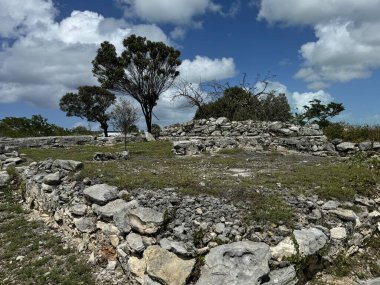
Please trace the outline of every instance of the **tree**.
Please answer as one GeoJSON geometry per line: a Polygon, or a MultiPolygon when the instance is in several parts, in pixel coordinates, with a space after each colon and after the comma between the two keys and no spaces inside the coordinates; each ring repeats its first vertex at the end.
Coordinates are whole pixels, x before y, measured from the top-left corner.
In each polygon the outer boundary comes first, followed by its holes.
{"type": "Polygon", "coordinates": [[[108,136],[108,122],[110,118],[110,114],[107,111],[110,106],[115,102],[116,98],[114,94],[103,88],[95,86],[83,86],[78,88],[78,93],[68,93],[61,98],[60,103],[60,109],[65,112],[68,117],[75,116],[82,118],[86,118],[89,122],[96,122],[100,123],[101,129],[103,130],[106,137],[108,136]]]}
{"type": "Polygon", "coordinates": [[[124,99],[120,99],[118,103],[116,103],[111,116],[111,121],[114,128],[114,130],[120,131],[124,136],[124,141],[125,149],[126,151],[127,141],[127,135],[132,126],[137,122],[138,118],[139,118],[137,109],[128,101],[124,99]]]}
{"type": "Polygon", "coordinates": [[[285,94],[281,94],[277,95],[273,92],[258,95],[250,91],[238,86],[230,87],[224,90],[224,95],[216,100],[202,105],[202,109],[198,109],[194,118],[197,119],[215,117],[213,118],[222,117],[226,117],[230,120],[242,121],[244,120],[267,121],[287,121],[291,118],[289,105],[285,94]]]}
{"type": "Polygon", "coordinates": [[[69,134],[69,131],[63,128],[53,124],[48,123],[47,119],[39,115],[33,115],[30,119],[25,117],[7,117],[0,121],[0,136],[18,137],[39,136],[66,135],[69,134]]]}
{"type": "Polygon", "coordinates": [[[123,40],[124,50],[118,57],[115,47],[110,43],[106,41],[102,43],[93,62],[93,73],[101,84],[103,88],[110,89],[132,97],[139,103],[146,122],[148,132],[151,132],[153,109],[156,105],[160,95],[165,91],[171,87],[175,79],[179,74],[177,67],[182,63],[179,59],[180,53],[179,51],[160,42],[152,42],[143,37],[132,35],[123,40]]]}
{"type": "Polygon", "coordinates": [[[296,113],[295,116],[295,120],[300,123],[303,124],[312,122],[317,123],[321,127],[327,127],[330,123],[328,119],[333,117],[345,110],[345,109],[342,103],[331,102],[326,105],[321,103],[321,100],[315,99],[309,102],[310,105],[303,106],[304,112],[300,114],[296,113]]]}
{"type": "Polygon", "coordinates": [[[152,133],[155,138],[158,138],[160,134],[161,130],[161,127],[157,124],[152,124],[152,133]]]}

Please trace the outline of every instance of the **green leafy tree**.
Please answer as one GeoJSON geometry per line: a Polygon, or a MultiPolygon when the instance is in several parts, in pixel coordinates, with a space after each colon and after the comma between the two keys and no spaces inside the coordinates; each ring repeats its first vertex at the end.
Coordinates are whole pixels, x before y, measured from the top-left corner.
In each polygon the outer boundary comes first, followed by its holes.
{"type": "Polygon", "coordinates": [[[111,121],[114,128],[114,130],[120,131],[124,136],[124,143],[125,149],[126,151],[127,143],[127,135],[132,126],[137,122],[138,118],[139,118],[137,109],[128,101],[124,99],[120,99],[120,100],[115,106],[112,113],[111,117],[111,121]]]}
{"type": "Polygon", "coordinates": [[[156,105],[160,95],[169,88],[171,87],[175,79],[179,74],[177,67],[182,63],[179,59],[180,53],[179,51],[160,42],[155,42],[147,40],[143,37],[132,35],[123,40],[124,50],[119,57],[113,44],[106,41],[102,43],[93,62],[93,73],[101,84],[103,88],[110,89],[123,94],[131,96],[139,103],[146,122],[147,131],[151,132],[153,109],[156,105]]]}
{"type": "Polygon", "coordinates": [[[327,127],[330,123],[329,119],[341,113],[345,109],[342,103],[331,102],[326,105],[321,103],[321,100],[315,99],[311,101],[309,105],[303,106],[304,112],[300,114],[296,113],[294,117],[296,121],[302,124],[313,123],[317,123],[321,127],[327,127]]]}
{"type": "Polygon", "coordinates": [[[60,101],[60,107],[62,111],[66,112],[66,116],[76,116],[81,118],[85,118],[91,122],[98,122],[106,137],[108,136],[108,122],[110,118],[110,115],[107,111],[111,105],[115,102],[116,98],[114,94],[103,88],[95,86],[83,86],[78,88],[78,93],[68,93],[63,96],[60,101]]]}

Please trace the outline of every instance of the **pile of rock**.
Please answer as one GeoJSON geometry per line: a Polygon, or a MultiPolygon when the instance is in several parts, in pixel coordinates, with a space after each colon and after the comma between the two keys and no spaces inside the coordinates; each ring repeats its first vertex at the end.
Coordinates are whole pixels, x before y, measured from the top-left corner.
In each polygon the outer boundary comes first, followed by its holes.
{"type": "MultiPolygon", "coordinates": [[[[333,261],[335,257],[342,253],[349,255],[362,250],[361,247],[378,229],[380,218],[379,207],[380,201],[357,197],[355,204],[362,210],[359,215],[347,208],[354,205],[332,201],[323,201],[315,197],[288,197],[286,202],[295,209],[294,231],[282,224],[252,225],[244,225],[242,217],[248,208],[243,205],[238,207],[226,200],[202,195],[196,197],[182,196],[173,189],[164,189],[156,191],[141,189],[127,191],[105,184],[94,184],[87,178],[78,181],[76,173],[84,166],[81,162],[66,160],[47,160],[39,163],[32,163],[28,168],[17,168],[26,181],[25,201],[29,208],[34,209],[50,223],[77,245],[79,251],[89,252],[90,256],[89,261],[99,265],[103,265],[106,272],[119,272],[120,283],[137,284],[283,284],[297,284],[297,278],[295,268],[291,261],[294,256],[298,261],[307,256],[316,256],[320,264],[333,261]]],[[[316,268],[316,264],[310,264],[310,268],[316,268]]]]}
{"type": "Polygon", "coordinates": [[[380,152],[380,143],[374,142],[353,143],[340,140],[336,140],[329,142],[317,125],[300,126],[285,122],[276,122],[230,121],[224,117],[216,119],[212,118],[208,119],[195,120],[182,124],[177,124],[164,128],[160,134],[162,139],[168,139],[173,141],[173,150],[175,154],[182,155],[189,155],[198,154],[204,152],[213,152],[227,148],[242,148],[254,151],[273,150],[282,151],[293,150],[301,152],[306,152],[321,156],[330,155],[349,155],[361,151],[371,151],[380,152]]]}
{"type": "Polygon", "coordinates": [[[130,159],[130,156],[129,151],[121,151],[123,152],[116,153],[100,152],[96,152],[93,157],[93,160],[98,161],[102,161],[121,160],[126,160],[130,159]]]}

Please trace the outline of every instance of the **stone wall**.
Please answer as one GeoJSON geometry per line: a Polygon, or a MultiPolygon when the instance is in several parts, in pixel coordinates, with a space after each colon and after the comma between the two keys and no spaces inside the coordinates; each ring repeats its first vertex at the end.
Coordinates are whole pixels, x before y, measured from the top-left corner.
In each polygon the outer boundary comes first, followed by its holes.
{"type": "MultiPolygon", "coordinates": [[[[356,197],[355,205],[362,210],[360,215],[351,210],[345,209],[346,205],[336,201],[324,201],[314,197],[288,197],[286,201],[295,210],[294,223],[294,230],[282,224],[260,224],[247,225],[242,222],[242,215],[249,209],[243,205],[237,206],[226,200],[202,195],[195,197],[180,195],[173,189],[164,189],[151,191],[147,189],[119,189],[111,185],[100,184],[87,178],[80,179],[78,174],[83,166],[82,162],[67,160],[48,160],[24,166],[15,166],[26,183],[23,196],[26,207],[42,218],[53,228],[62,233],[77,247],[78,251],[89,256],[89,261],[99,268],[99,275],[105,276],[104,272],[120,272],[107,284],[128,284],[157,285],[170,284],[177,285],[194,284],[198,285],[257,284],[269,285],[280,284],[285,285],[306,284],[297,282],[295,267],[290,260],[308,260],[303,257],[316,255],[318,264],[304,264],[304,268],[317,268],[322,264],[333,262],[334,258],[343,253],[349,256],[361,250],[367,240],[378,231],[380,216],[379,210],[380,200],[374,200],[363,197],[356,197]]],[[[2,149],[6,157],[18,158],[17,150],[7,147],[2,149]]],[[[0,180],[12,183],[4,171],[0,171],[0,180]]]]}
{"type": "MultiPolygon", "coordinates": [[[[60,136],[38,137],[14,138],[0,137],[0,146],[4,145],[23,148],[24,147],[60,147],[78,145],[102,145],[120,143],[124,142],[124,137],[120,136],[116,137],[99,137],[87,135],[83,136],[60,136]]],[[[139,135],[134,136],[132,135],[127,136],[128,142],[133,141],[142,141],[146,137],[139,135]]]]}
{"type": "Polygon", "coordinates": [[[161,131],[161,139],[168,139],[174,141],[174,150],[176,154],[195,154],[203,152],[211,152],[226,148],[242,148],[254,151],[273,150],[279,151],[292,150],[312,153],[316,155],[345,155],[355,153],[360,150],[367,151],[380,151],[380,143],[366,142],[358,144],[337,140],[329,142],[317,125],[299,126],[290,123],[282,122],[258,122],[250,121],[232,122],[225,118],[214,119],[207,119],[195,120],[182,124],[177,124],[166,127],[161,131]]]}

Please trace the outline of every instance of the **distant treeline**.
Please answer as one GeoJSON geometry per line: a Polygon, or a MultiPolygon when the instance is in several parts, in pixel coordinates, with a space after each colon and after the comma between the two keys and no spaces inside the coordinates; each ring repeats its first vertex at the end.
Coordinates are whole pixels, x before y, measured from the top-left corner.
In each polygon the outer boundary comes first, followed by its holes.
{"type": "Polygon", "coordinates": [[[89,135],[98,134],[98,132],[94,132],[85,128],[87,127],[80,126],[70,129],[65,128],[58,126],[54,124],[48,123],[47,119],[39,115],[34,115],[30,118],[22,117],[7,117],[1,120],[0,121],[0,137],[29,137],[52,136],[57,136],[80,135],[89,135]]]}

